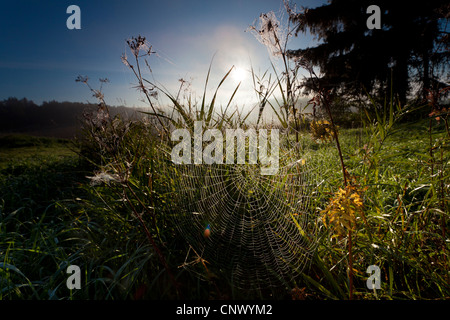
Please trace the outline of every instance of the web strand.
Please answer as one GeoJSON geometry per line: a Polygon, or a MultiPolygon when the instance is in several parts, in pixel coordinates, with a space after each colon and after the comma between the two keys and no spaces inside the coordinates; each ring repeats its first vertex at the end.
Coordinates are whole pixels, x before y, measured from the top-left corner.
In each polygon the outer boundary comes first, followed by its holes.
{"type": "MultiPolygon", "coordinates": [[[[276,287],[292,280],[301,272],[315,248],[315,225],[312,220],[310,204],[317,181],[315,174],[308,164],[308,159],[299,157],[298,148],[287,141],[284,146],[280,144],[280,165],[277,175],[261,175],[259,164],[214,164],[210,165],[174,164],[168,158],[165,173],[172,180],[173,218],[180,233],[194,251],[202,254],[201,258],[209,262],[211,266],[228,271],[234,285],[243,288],[257,288],[276,287]],[[212,230],[209,238],[204,238],[204,230],[208,224],[212,230]]],[[[188,268],[193,265],[185,262],[184,266],[188,268]]]]}

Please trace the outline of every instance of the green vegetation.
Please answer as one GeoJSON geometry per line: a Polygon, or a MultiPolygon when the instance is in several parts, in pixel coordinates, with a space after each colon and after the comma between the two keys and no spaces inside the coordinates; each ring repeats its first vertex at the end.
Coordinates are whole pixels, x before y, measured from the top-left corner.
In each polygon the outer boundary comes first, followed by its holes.
{"type": "Polygon", "coordinates": [[[71,250],[67,235],[70,231],[69,220],[62,209],[64,202],[73,199],[75,194],[76,184],[79,180],[79,174],[76,170],[78,160],[75,154],[67,148],[67,144],[48,139],[44,140],[22,136],[17,138],[17,144],[9,137],[2,138],[0,170],[0,262],[1,266],[0,299],[20,298],[24,299],[35,298],[44,298],[42,294],[52,287],[56,289],[58,285],[57,281],[64,276],[59,269],[59,264],[63,261],[67,260],[71,250]]]}
{"type": "MultiPolygon", "coordinates": [[[[441,102],[443,91],[430,92],[430,98],[414,105],[396,103],[392,91],[390,99],[380,103],[366,97],[348,120],[339,111],[339,99],[321,86],[314,68],[306,61],[289,59],[286,48],[291,29],[283,39],[278,32],[278,22],[273,15],[261,15],[260,27],[251,29],[282,61],[284,72],[279,72],[272,63],[273,74],[251,75],[259,100],[258,128],[274,128],[275,124],[264,123],[263,110],[269,107],[275,113],[282,143],[291,142],[290,159],[282,159],[301,172],[303,165],[313,171],[313,187],[302,189],[303,184],[287,187],[288,175],[280,177],[283,183],[249,174],[247,182],[232,188],[231,195],[238,197],[247,192],[252,197],[270,198],[260,192],[284,191],[278,202],[307,200],[310,219],[305,229],[296,218],[304,212],[288,212],[291,224],[285,228],[300,234],[303,240],[316,243],[305,268],[299,272],[281,256],[275,258],[286,274],[292,270],[293,278],[286,279],[270,270],[277,287],[240,287],[227,262],[209,261],[192,246],[176,221],[190,203],[195,202],[210,191],[209,187],[197,188],[191,200],[179,196],[184,173],[167,158],[173,145],[169,132],[176,128],[192,128],[194,121],[203,121],[211,128],[248,128],[247,115],[231,111],[231,104],[239,84],[223,109],[215,105],[219,89],[233,69],[228,71],[218,85],[210,102],[206,97],[209,75],[208,70],[202,102],[196,104],[190,97],[179,99],[149,80],[151,45],[141,36],[127,40],[130,54],[122,56],[122,61],[136,77],[137,87],[146,99],[151,112],[144,112],[145,116],[131,121],[110,112],[101,89],[107,80],[102,78],[99,91],[91,87],[87,77],[78,77],[77,81],[87,85],[99,102],[97,109],[84,114],[83,134],[75,144],[49,139],[22,137],[3,137],[0,141],[0,299],[364,299],[450,299],[449,215],[450,211],[450,134],[448,124],[448,111],[441,102]],[[299,105],[302,83],[299,74],[304,68],[311,77],[313,114],[305,114],[299,105]],[[80,266],[82,283],[81,289],[67,289],[68,265],[80,266]],[[366,285],[369,265],[377,265],[381,271],[381,289],[369,290],[366,285]],[[160,110],[154,98],[161,93],[169,98],[173,110],[160,110]],[[350,129],[340,123],[353,121],[358,117],[359,127],[350,129]],[[429,118],[410,117],[418,110],[429,118]],[[258,179],[264,180],[257,191],[258,179]],[[145,74],[143,59],[149,70],[145,74]]],[[[262,239],[253,239],[253,232],[262,229],[275,233],[278,240],[287,242],[276,215],[268,224],[258,223],[258,219],[247,221],[252,231],[244,235],[248,242],[264,248],[272,259],[272,248],[262,239]]],[[[255,261],[266,261],[241,244],[228,242],[215,250],[241,250],[255,261]]],[[[299,243],[289,243],[287,255],[304,259],[299,243]]],[[[215,232],[212,224],[207,234],[202,228],[194,237],[208,237],[215,232]]],[[[240,215],[247,208],[245,203],[234,212],[240,215]]],[[[230,170],[223,170],[224,180],[230,178],[230,170]]],[[[340,108],[349,113],[346,105],[340,108]]],[[[202,213],[188,212],[196,216],[202,213]]]]}
{"type": "Polygon", "coordinates": [[[43,137],[35,137],[23,135],[7,135],[3,136],[0,136],[0,170],[13,171],[20,167],[27,167],[30,163],[37,164],[46,159],[45,161],[52,161],[57,158],[61,159],[73,157],[75,154],[73,150],[71,150],[71,143],[69,140],[43,137]]]}
{"type": "MultiPolygon", "coordinates": [[[[177,267],[183,264],[189,247],[168,218],[170,199],[165,198],[164,186],[168,181],[157,174],[159,165],[155,147],[156,141],[144,127],[135,125],[125,135],[123,146],[136,161],[126,184],[92,185],[86,177],[94,174],[82,168],[78,156],[71,152],[66,143],[52,141],[50,145],[40,147],[41,152],[24,158],[29,147],[2,147],[0,152],[14,158],[0,170],[0,227],[1,299],[132,299],[137,298],[170,299],[183,297],[204,299],[211,298],[249,298],[248,292],[234,288],[231,280],[220,274],[220,266],[208,265],[207,269],[199,262],[196,270],[202,277],[177,267]],[[82,290],[69,290],[66,286],[66,267],[71,264],[79,265],[82,271],[82,290]],[[151,204],[150,208],[137,220],[134,213],[151,204]],[[208,279],[208,271],[216,275],[208,279]]],[[[364,216],[357,216],[353,239],[354,299],[446,299],[450,297],[448,243],[449,205],[448,137],[444,124],[432,121],[431,140],[428,121],[392,125],[381,138],[379,128],[346,129],[339,132],[344,156],[350,174],[356,177],[364,189],[364,216]],[[371,263],[381,267],[381,290],[371,291],[366,288],[367,268],[371,263]]],[[[290,289],[301,288],[302,298],[325,299],[346,299],[349,291],[347,269],[346,237],[336,237],[330,227],[322,230],[318,246],[310,266],[304,270],[301,277],[282,290],[281,298],[289,298],[290,289]]],[[[333,193],[342,185],[341,171],[337,152],[332,142],[315,143],[308,132],[300,135],[304,153],[313,152],[317,161],[315,168],[323,175],[322,194],[315,200],[315,211],[319,217],[333,193]]],[[[255,297],[267,297],[263,291],[255,297]]]]}
{"type": "MultiPolygon", "coordinates": [[[[448,192],[450,148],[448,146],[448,135],[443,124],[432,123],[433,132],[430,138],[428,121],[392,125],[385,137],[380,137],[380,132],[376,129],[371,139],[366,140],[362,129],[347,130],[340,132],[343,151],[348,170],[364,190],[364,208],[362,213],[356,215],[356,221],[353,227],[353,269],[355,277],[355,295],[357,299],[449,299],[449,259],[448,252],[450,244],[448,240],[449,216],[450,209],[448,192]],[[381,269],[381,290],[367,291],[365,282],[368,277],[366,270],[369,265],[378,265],[381,269]],[[429,152],[433,148],[433,157],[429,152]]],[[[348,257],[347,246],[348,237],[337,237],[331,229],[319,245],[312,274],[305,275],[306,282],[329,298],[346,298],[350,292],[346,270],[348,257]]],[[[324,158],[322,171],[330,173],[325,180],[328,185],[331,199],[341,182],[337,151],[323,146],[317,151],[324,158]]]]}

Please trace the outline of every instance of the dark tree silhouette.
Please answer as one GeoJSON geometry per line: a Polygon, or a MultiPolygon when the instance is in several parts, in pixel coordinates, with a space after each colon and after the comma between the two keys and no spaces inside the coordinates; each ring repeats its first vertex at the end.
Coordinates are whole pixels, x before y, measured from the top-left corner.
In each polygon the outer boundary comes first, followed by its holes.
{"type": "MultiPolygon", "coordinates": [[[[328,4],[312,9],[305,9],[301,12],[289,15],[292,22],[298,23],[297,33],[310,31],[320,41],[316,47],[289,51],[290,57],[301,57],[320,70],[320,77],[316,83],[322,89],[330,89],[335,93],[357,96],[368,92],[373,95],[383,96],[389,92],[391,82],[394,92],[403,104],[411,91],[414,82],[417,94],[425,95],[427,91],[448,69],[449,54],[447,25],[449,16],[449,2],[444,0],[410,1],[376,0],[331,0],[328,4]],[[371,14],[366,12],[369,5],[379,5],[381,13],[381,29],[368,29],[366,22],[371,14]]],[[[308,89],[317,90],[317,85],[313,88],[311,79],[304,84],[308,89]]]]}
{"type": "MultiPolygon", "coordinates": [[[[16,133],[20,133],[39,136],[48,136],[60,138],[73,138],[76,134],[80,132],[82,125],[83,113],[90,110],[92,111],[97,109],[97,104],[93,104],[74,102],[69,102],[45,101],[40,105],[35,104],[34,102],[25,98],[20,100],[14,97],[0,101],[0,135],[16,133]]],[[[139,109],[128,108],[123,106],[110,107],[110,112],[112,117],[119,115],[123,118],[131,120],[136,120],[142,118],[142,114],[138,112],[139,109]]]]}

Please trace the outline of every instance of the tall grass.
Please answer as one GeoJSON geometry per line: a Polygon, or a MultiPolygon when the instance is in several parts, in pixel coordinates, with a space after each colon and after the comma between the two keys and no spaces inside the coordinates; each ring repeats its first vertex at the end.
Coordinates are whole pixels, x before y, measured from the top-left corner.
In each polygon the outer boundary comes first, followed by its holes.
{"type": "MultiPolygon", "coordinates": [[[[116,183],[92,185],[87,177],[95,174],[79,167],[77,158],[66,159],[47,158],[47,164],[36,164],[35,160],[22,165],[22,171],[2,169],[1,190],[1,287],[2,299],[93,299],[176,298],[182,295],[189,298],[226,297],[234,298],[245,297],[247,292],[233,288],[233,284],[219,272],[220,266],[206,266],[215,276],[208,281],[206,269],[199,262],[194,269],[205,277],[199,277],[178,267],[184,262],[189,248],[169,218],[169,201],[164,190],[169,181],[158,173],[159,162],[152,150],[157,150],[152,142],[144,149],[143,129],[133,125],[124,144],[129,163],[137,155],[130,172],[129,185],[133,191],[116,183]],[[135,212],[140,213],[180,288],[178,294],[165,268],[145,234],[135,212]],[[68,290],[66,269],[69,264],[78,264],[82,271],[82,290],[68,290]],[[155,211],[156,228],[151,214],[143,208],[155,211]]],[[[380,146],[377,121],[373,120],[367,133],[359,129],[341,130],[340,135],[344,157],[348,169],[367,189],[364,194],[364,216],[357,216],[353,239],[354,299],[445,299],[449,297],[448,272],[448,166],[449,150],[445,145],[433,151],[439,156],[431,163],[429,152],[429,125],[426,120],[413,123],[394,123],[380,146]],[[374,264],[381,268],[381,289],[373,291],[366,289],[367,267],[374,264]],[[355,144],[361,138],[361,145],[355,144]]],[[[321,227],[323,232],[310,265],[293,286],[303,288],[307,298],[322,299],[346,299],[349,295],[349,289],[346,258],[348,254],[346,238],[334,237],[334,230],[321,227]]],[[[317,212],[323,210],[342,183],[337,151],[331,142],[315,143],[307,133],[301,135],[304,150],[315,155],[315,166],[324,178],[314,204],[317,212]]],[[[445,125],[434,122],[432,141],[446,140],[445,125]]]]}
{"type": "MultiPolygon", "coordinates": [[[[448,159],[450,155],[448,148],[443,147],[439,174],[432,175],[430,166],[432,162],[428,152],[427,121],[423,120],[416,123],[395,123],[395,111],[393,120],[389,121],[388,112],[385,118],[371,119],[366,122],[367,131],[363,133],[357,129],[340,132],[343,152],[349,172],[359,180],[361,185],[365,187],[363,215],[357,216],[353,231],[353,268],[355,279],[354,298],[361,299],[444,299],[449,298],[448,269],[448,254],[449,244],[446,234],[448,227],[448,187],[449,171],[444,159],[448,159]],[[376,265],[381,268],[381,290],[368,291],[365,281],[369,275],[365,271],[369,265],[376,265]],[[357,137],[361,140],[361,147],[354,143],[357,137]],[[410,138],[405,140],[405,134],[410,138]]],[[[319,245],[316,257],[309,274],[304,275],[309,288],[329,298],[344,299],[349,295],[350,289],[345,266],[347,241],[346,237],[335,237],[333,229],[328,229],[319,245]]],[[[324,166],[317,169],[328,173],[326,184],[331,195],[340,186],[339,166],[332,157],[333,152],[337,157],[337,151],[322,148],[316,151],[328,160],[323,162],[324,166]]],[[[443,124],[435,127],[435,138],[444,140],[446,133],[443,124]]],[[[318,205],[322,211],[329,200],[322,198],[318,205]]]]}
{"type": "MultiPolygon", "coordinates": [[[[171,145],[170,129],[181,127],[193,128],[194,121],[203,121],[208,128],[244,127],[249,114],[241,115],[231,111],[238,85],[220,111],[216,103],[221,87],[233,70],[229,69],[218,84],[212,98],[206,96],[213,62],[207,72],[202,100],[197,105],[189,98],[185,100],[149,80],[152,47],[142,36],[128,40],[131,62],[124,53],[122,60],[136,77],[138,89],[144,94],[151,111],[144,113],[142,120],[130,121],[110,115],[102,90],[107,81],[102,78],[99,89],[94,89],[86,77],[78,77],[99,101],[98,111],[85,115],[84,135],[77,143],[78,156],[61,153],[61,158],[39,153],[37,160],[21,159],[0,167],[0,299],[80,299],[273,298],[274,291],[262,289],[258,291],[238,288],[222,266],[207,264],[197,252],[194,262],[185,261],[193,249],[180,234],[172,218],[183,203],[175,203],[171,193],[177,182],[165,175],[167,165],[166,152],[171,145]],[[66,289],[67,266],[77,264],[82,271],[82,290],[66,289]],[[159,109],[154,96],[158,94],[166,96],[171,103],[169,112],[159,109]],[[192,269],[180,268],[189,263],[192,269]]],[[[310,154],[310,166],[320,174],[311,209],[319,230],[317,247],[308,266],[298,278],[277,291],[280,298],[325,299],[445,299],[450,298],[449,273],[449,162],[450,154],[447,121],[421,121],[400,123],[402,116],[412,110],[391,101],[375,108],[376,112],[364,114],[364,127],[342,130],[332,117],[331,102],[326,92],[316,88],[318,93],[311,103],[324,108],[329,119],[310,119],[311,126],[301,126],[307,117],[297,104],[300,68],[309,68],[303,63],[289,61],[285,43],[266,19],[263,26],[274,48],[282,57],[283,72],[278,72],[273,63],[271,71],[259,76],[252,71],[252,81],[259,98],[258,127],[265,108],[270,107],[277,117],[281,128],[288,130],[287,139],[295,140],[303,154],[310,154]],[[368,265],[377,265],[381,270],[381,289],[370,291],[366,286],[368,265]]],[[[18,153],[21,149],[4,143],[1,151],[10,154],[18,153]]],[[[48,145],[63,148],[61,142],[48,145]]]]}
{"type": "MultiPolygon", "coordinates": [[[[447,298],[449,293],[447,278],[448,257],[446,253],[449,244],[446,238],[448,208],[447,185],[448,177],[447,160],[449,154],[444,144],[439,145],[439,175],[434,174],[431,165],[435,168],[437,162],[427,155],[430,130],[417,122],[413,131],[417,138],[414,142],[401,140],[402,135],[409,127],[398,122],[409,109],[400,107],[391,100],[383,106],[384,112],[366,115],[363,129],[337,131],[337,126],[331,118],[331,141],[339,139],[338,148],[333,148],[331,142],[309,140],[307,131],[298,131],[298,140],[305,153],[313,153],[316,160],[316,170],[323,173],[324,180],[315,202],[317,213],[323,212],[338,189],[346,185],[363,190],[353,189],[364,201],[363,210],[356,213],[346,235],[336,236],[335,229],[322,227],[323,233],[309,270],[305,270],[301,280],[292,286],[303,286],[312,297],[342,299],[350,298],[365,299],[381,298],[386,299],[447,298]],[[373,264],[380,266],[382,274],[382,286],[380,290],[370,291],[366,288],[367,267],[373,264]]],[[[164,216],[171,214],[163,189],[171,182],[158,175],[159,161],[157,145],[163,141],[159,138],[152,140],[144,125],[137,137],[132,129],[127,133],[122,145],[125,149],[119,152],[120,157],[104,166],[122,185],[116,185],[115,195],[103,199],[104,205],[114,212],[111,203],[116,203],[122,197],[121,209],[141,217],[148,226],[145,233],[150,235],[167,262],[167,257],[173,256],[174,248],[166,247],[164,239],[178,239],[176,249],[189,250],[183,240],[176,235],[176,230],[164,216]],[[138,159],[151,159],[142,168],[138,159]],[[142,148],[143,141],[154,141],[146,148],[142,148]]],[[[200,106],[186,105],[162,89],[163,94],[169,97],[173,105],[175,117],[151,113],[151,117],[160,117],[166,126],[189,126],[196,120],[204,120],[213,126],[223,126],[227,118],[224,113],[214,116],[213,109],[217,91],[208,106],[204,97],[200,106]]],[[[274,85],[261,94],[260,108],[264,108],[275,86],[282,87],[282,80],[276,77],[274,85]]],[[[218,283],[226,287],[227,279],[216,279],[209,283],[219,292],[228,290],[217,287],[218,283]]],[[[442,125],[436,128],[439,139],[447,139],[442,125]]],[[[198,272],[208,274],[209,270],[200,263],[198,272]]],[[[173,270],[169,263],[158,260],[165,268],[173,270]]],[[[324,94],[317,101],[326,104],[328,100],[324,94]]],[[[253,76],[254,83],[261,83],[263,77],[253,76]]],[[[287,119],[279,113],[282,124],[289,125],[287,119]]],[[[228,76],[229,71],[219,84],[218,89],[228,76]]],[[[283,101],[277,110],[283,110],[283,101]]],[[[134,124],[134,131],[140,125],[134,124]]]]}

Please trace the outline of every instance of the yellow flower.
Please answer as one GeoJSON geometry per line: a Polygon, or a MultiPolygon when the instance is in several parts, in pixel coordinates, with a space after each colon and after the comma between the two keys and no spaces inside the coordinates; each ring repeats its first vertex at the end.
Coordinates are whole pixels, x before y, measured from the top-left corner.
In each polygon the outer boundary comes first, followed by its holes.
{"type": "Polygon", "coordinates": [[[330,200],[330,202],[326,208],[321,212],[323,214],[322,219],[325,225],[332,227],[338,236],[345,236],[349,230],[355,229],[356,225],[356,216],[358,215],[363,216],[363,201],[361,197],[362,190],[358,189],[355,185],[349,185],[344,188],[340,188],[330,200]]]}
{"type": "Polygon", "coordinates": [[[333,134],[332,127],[330,122],[326,120],[320,120],[318,121],[313,121],[310,123],[311,133],[314,140],[320,140],[324,142],[331,141],[333,138],[333,134]]]}

